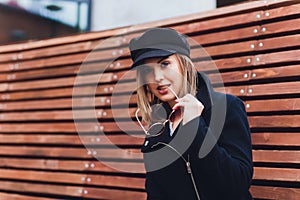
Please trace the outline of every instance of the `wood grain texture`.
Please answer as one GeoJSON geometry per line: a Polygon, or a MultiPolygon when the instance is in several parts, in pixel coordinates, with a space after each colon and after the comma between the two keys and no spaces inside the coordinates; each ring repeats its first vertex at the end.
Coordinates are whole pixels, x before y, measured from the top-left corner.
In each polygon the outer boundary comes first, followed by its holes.
{"type": "Polygon", "coordinates": [[[236,95],[244,101],[250,126],[253,149],[254,172],[253,181],[250,191],[255,199],[295,200],[300,198],[299,185],[300,137],[299,133],[300,123],[300,64],[300,34],[300,2],[292,0],[265,0],[236,5],[205,12],[124,28],[10,45],[0,46],[0,199],[32,200],[67,199],[109,199],[113,200],[146,199],[144,187],[145,169],[140,148],[144,140],[143,132],[135,120],[134,114],[137,107],[135,72],[129,70],[132,63],[129,55],[128,44],[131,38],[138,36],[145,30],[152,27],[171,27],[182,33],[187,35],[192,48],[191,54],[197,70],[207,73],[214,87],[218,91],[236,95]]]}

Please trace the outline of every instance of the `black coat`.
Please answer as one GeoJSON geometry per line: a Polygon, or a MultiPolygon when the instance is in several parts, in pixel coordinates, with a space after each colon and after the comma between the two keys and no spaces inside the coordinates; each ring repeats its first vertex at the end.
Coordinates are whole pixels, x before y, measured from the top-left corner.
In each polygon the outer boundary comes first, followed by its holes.
{"type": "MultiPolygon", "coordinates": [[[[163,134],[155,137],[147,137],[142,147],[142,151],[144,154],[145,167],[147,171],[146,176],[146,191],[148,200],[195,200],[197,199],[191,176],[188,172],[184,159],[190,161],[190,163],[195,184],[202,200],[247,200],[252,199],[249,189],[251,182],[253,173],[252,150],[249,126],[246,113],[243,102],[238,98],[231,95],[219,93],[214,91],[207,77],[201,73],[198,74],[198,86],[197,99],[203,103],[204,109],[200,117],[196,118],[184,125],[180,124],[171,137],[169,127],[167,122],[163,134]],[[162,142],[171,146],[168,146],[157,142],[162,142]],[[182,154],[183,158],[178,155],[182,154]]],[[[166,104],[163,105],[169,113],[172,109],[166,104]]]]}

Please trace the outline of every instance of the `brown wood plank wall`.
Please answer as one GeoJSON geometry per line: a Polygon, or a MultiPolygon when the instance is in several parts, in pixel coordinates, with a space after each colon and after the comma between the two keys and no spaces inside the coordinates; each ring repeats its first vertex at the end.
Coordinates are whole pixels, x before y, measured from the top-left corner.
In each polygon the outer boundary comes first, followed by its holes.
{"type": "Polygon", "coordinates": [[[299,199],[300,147],[300,69],[300,2],[291,0],[266,0],[237,5],[208,12],[136,26],[100,32],[0,47],[0,199],[145,199],[144,184],[144,169],[139,148],[143,140],[141,130],[132,121],[136,107],[136,97],[133,93],[135,74],[127,71],[131,63],[128,50],[128,41],[139,34],[144,29],[157,26],[173,28],[189,36],[192,41],[192,55],[198,70],[206,72],[217,90],[221,91],[224,83],[226,92],[239,96],[245,103],[252,132],[253,150],[255,169],[251,191],[255,199],[299,199]],[[206,52],[202,51],[196,43],[201,44],[206,52]],[[119,166],[118,169],[109,166],[119,166]],[[116,150],[115,145],[121,148],[116,150]],[[98,133],[104,131],[105,135],[98,133]]]}

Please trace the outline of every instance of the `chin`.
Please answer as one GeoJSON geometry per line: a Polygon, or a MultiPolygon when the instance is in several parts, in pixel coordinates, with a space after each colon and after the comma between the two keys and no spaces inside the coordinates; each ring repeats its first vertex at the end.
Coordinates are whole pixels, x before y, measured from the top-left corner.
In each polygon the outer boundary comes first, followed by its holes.
{"type": "Polygon", "coordinates": [[[161,96],[162,97],[158,97],[160,101],[165,102],[169,102],[174,101],[174,98],[173,97],[161,96]]]}

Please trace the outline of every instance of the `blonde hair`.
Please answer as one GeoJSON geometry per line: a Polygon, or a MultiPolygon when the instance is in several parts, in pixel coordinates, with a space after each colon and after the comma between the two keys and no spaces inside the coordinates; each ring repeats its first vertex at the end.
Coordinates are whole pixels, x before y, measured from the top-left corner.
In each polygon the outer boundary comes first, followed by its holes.
{"type": "MultiPolygon", "coordinates": [[[[147,86],[144,80],[142,72],[138,66],[137,68],[137,86],[138,84],[137,93],[137,103],[142,117],[142,121],[145,122],[150,122],[151,120],[151,106],[154,104],[161,103],[159,99],[152,94],[147,88],[147,86]]],[[[183,55],[177,54],[175,54],[180,67],[182,72],[182,81],[183,83],[182,88],[178,95],[179,99],[189,93],[193,95],[195,95],[197,91],[197,71],[193,63],[189,57],[183,55]]]]}

